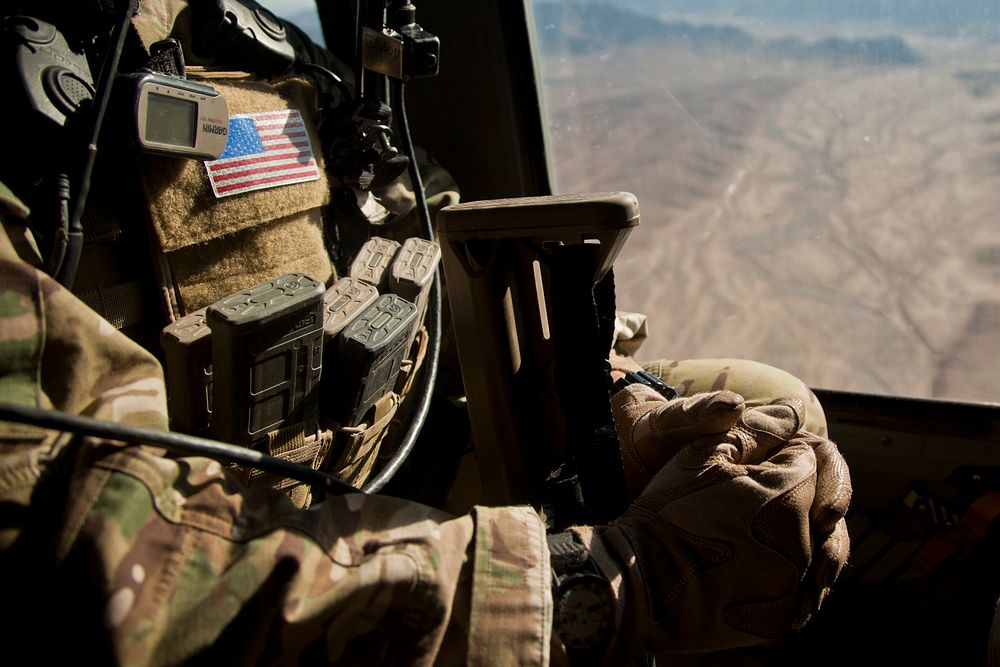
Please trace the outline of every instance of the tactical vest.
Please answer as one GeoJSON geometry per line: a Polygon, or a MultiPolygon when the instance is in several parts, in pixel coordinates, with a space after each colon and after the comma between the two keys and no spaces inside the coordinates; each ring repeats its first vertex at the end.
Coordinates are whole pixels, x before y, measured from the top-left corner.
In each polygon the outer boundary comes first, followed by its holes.
{"type": "MultiPolygon", "coordinates": [[[[405,262],[416,228],[413,195],[405,175],[386,183],[347,179],[327,168],[338,157],[332,144],[351,140],[339,128],[351,129],[343,90],[303,68],[274,66],[265,59],[238,63],[223,50],[208,55],[194,42],[204,39],[197,5],[217,4],[159,0],[142,3],[132,22],[122,66],[173,74],[178,59],[163,56],[163,40],[175,39],[182,49],[186,80],[209,85],[227,101],[229,117],[227,150],[213,162],[153,154],[135,149],[119,114],[109,111],[83,224],[85,240],[74,292],[97,312],[159,357],[165,368],[172,429],[234,442],[331,473],[359,488],[398,444],[414,408],[414,382],[423,369],[427,340],[425,289],[392,280],[393,261],[405,262]],[[391,359],[372,339],[398,323],[391,359]],[[348,331],[350,325],[367,317],[367,329],[348,331]]],[[[280,487],[301,507],[311,503],[307,484],[234,467],[234,473],[247,484],[280,487]]],[[[430,167],[428,202],[432,210],[457,202],[456,187],[439,166],[430,167]]],[[[309,52],[350,83],[350,70],[310,43],[309,52]]],[[[287,27],[254,3],[244,3],[264,27],[283,32],[287,27]]]]}

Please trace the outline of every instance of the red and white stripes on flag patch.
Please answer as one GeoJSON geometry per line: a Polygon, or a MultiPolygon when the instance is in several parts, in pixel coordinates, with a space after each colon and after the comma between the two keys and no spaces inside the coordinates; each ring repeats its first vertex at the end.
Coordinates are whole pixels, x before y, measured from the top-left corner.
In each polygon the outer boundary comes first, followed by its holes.
{"type": "Polygon", "coordinates": [[[316,180],[321,176],[312,151],[307,129],[298,110],[281,111],[235,115],[230,117],[227,145],[219,159],[205,162],[206,172],[215,196],[221,197],[273,187],[316,180]]]}

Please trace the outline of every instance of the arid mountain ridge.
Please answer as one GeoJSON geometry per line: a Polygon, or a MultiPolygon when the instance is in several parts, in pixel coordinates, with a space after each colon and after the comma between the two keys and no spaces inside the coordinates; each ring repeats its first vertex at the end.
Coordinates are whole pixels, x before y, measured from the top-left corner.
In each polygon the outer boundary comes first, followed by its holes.
{"type": "MultiPolygon", "coordinates": [[[[786,21],[820,21],[825,23],[880,22],[901,27],[915,28],[933,34],[973,33],[978,36],[1000,41],[1000,4],[993,0],[881,0],[877,3],[870,0],[615,0],[614,6],[639,14],[658,17],[666,13],[679,14],[691,13],[724,15],[786,21]]],[[[583,5],[596,1],[605,5],[608,0],[564,0],[559,4],[583,5]]]]}
{"type": "Polygon", "coordinates": [[[616,46],[633,45],[644,41],[675,44],[699,52],[721,48],[733,51],[758,51],[796,60],[818,60],[841,65],[909,65],[923,62],[923,56],[898,35],[858,38],[831,37],[810,41],[791,36],[778,39],[760,39],[740,27],[725,25],[698,25],[685,21],[665,21],[651,15],[635,12],[607,3],[538,2],[533,7],[539,43],[543,53],[566,53],[581,55],[616,46]]]}

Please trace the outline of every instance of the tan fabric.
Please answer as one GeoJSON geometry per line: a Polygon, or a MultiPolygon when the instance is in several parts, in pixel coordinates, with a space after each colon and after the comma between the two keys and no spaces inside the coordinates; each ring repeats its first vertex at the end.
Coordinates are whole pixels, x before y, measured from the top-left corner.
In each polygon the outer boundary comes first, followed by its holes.
{"type": "Polygon", "coordinates": [[[44,262],[35,239],[27,225],[23,221],[27,219],[30,214],[29,208],[15,196],[11,190],[4,184],[0,182],[0,215],[3,215],[7,234],[0,235],[0,243],[4,244],[4,252],[16,254],[24,261],[36,268],[43,268],[44,262]]]}
{"type": "Polygon", "coordinates": [[[328,284],[335,274],[325,248],[320,207],[329,202],[329,189],[312,115],[315,103],[313,85],[305,78],[291,77],[272,83],[251,80],[249,76],[201,72],[201,76],[226,97],[230,115],[297,108],[302,114],[321,176],[318,180],[244,193],[217,199],[213,194],[202,162],[143,155],[140,175],[159,252],[160,280],[171,319],[175,319],[240,289],[295,270],[328,284]]]}
{"type": "Polygon", "coordinates": [[[155,42],[180,34],[186,35],[190,33],[189,23],[190,19],[187,0],[158,0],[154,2],[141,2],[132,22],[146,49],[155,42]]]}
{"type": "Polygon", "coordinates": [[[321,215],[319,208],[308,211],[227,236],[206,244],[192,245],[160,256],[161,277],[164,283],[164,294],[174,318],[211,304],[223,297],[250,286],[262,283],[290,272],[300,272],[324,283],[333,279],[333,270],[324,248],[321,215]]]}
{"type": "Polygon", "coordinates": [[[648,336],[647,318],[644,314],[620,311],[616,313],[613,343],[613,348],[619,355],[634,357],[648,336]]]}
{"type": "Polygon", "coordinates": [[[17,197],[13,193],[5,184],[0,183],[0,213],[9,221],[12,219],[25,219],[29,216],[30,212],[29,208],[17,197]]]}
{"type": "MultiPolygon", "coordinates": [[[[301,423],[269,433],[266,441],[268,454],[281,459],[305,465],[313,469],[319,469],[327,457],[333,443],[333,433],[327,430],[307,436],[303,435],[301,423]]],[[[312,503],[311,487],[306,483],[264,472],[258,469],[248,469],[238,466],[232,466],[229,471],[247,487],[261,487],[277,489],[285,493],[296,507],[307,508],[312,503]]]]}

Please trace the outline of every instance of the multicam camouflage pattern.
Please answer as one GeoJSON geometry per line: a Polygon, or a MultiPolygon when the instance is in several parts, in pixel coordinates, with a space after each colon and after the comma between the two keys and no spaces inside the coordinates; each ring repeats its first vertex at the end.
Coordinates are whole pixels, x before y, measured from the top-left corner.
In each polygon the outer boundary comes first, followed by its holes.
{"type": "Polygon", "coordinates": [[[680,396],[691,396],[698,393],[728,390],[743,396],[747,407],[767,405],[777,398],[786,397],[801,400],[805,407],[805,419],[802,426],[803,430],[825,438],[828,434],[826,419],[822,406],[813,392],[803,381],[787,372],[763,363],[742,359],[688,359],[684,360],[661,360],[642,363],[643,368],[677,389],[680,396]]]}
{"type": "MultiPolygon", "coordinates": [[[[530,508],[476,508],[460,519],[406,501],[355,494],[325,500],[307,511],[296,509],[286,496],[267,488],[245,489],[215,461],[199,458],[166,459],[159,450],[50,433],[0,421],[0,575],[11,620],[5,626],[11,650],[19,643],[35,663],[78,660],[103,664],[175,664],[184,662],[297,664],[319,662],[358,664],[547,664],[549,657],[552,606],[543,523],[530,508]]],[[[51,280],[15,257],[38,264],[37,252],[21,233],[0,234],[0,399],[164,430],[167,422],[162,375],[157,361],[51,280]]],[[[374,194],[371,216],[383,220],[387,235],[410,236],[417,228],[412,188],[405,178],[374,194]]],[[[144,2],[133,24],[146,45],[171,35],[184,39],[189,15],[182,0],[144,2]]],[[[739,361],[724,368],[664,367],[666,379],[694,392],[727,378],[735,392],[739,361]]],[[[420,154],[431,211],[457,201],[457,188],[445,170],[420,154]]],[[[5,189],[0,189],[0,207],[7,216],[24,217],[28,211],[5,189]]],[[[770,397],[789,394],[780,382],[771,387],[770,397]]],[[[444,365],[458,357],[446,340],[444,365]]]]}
{"type": "Polygon", "coordinates": [[[546,621],[544,527],[528,509],[483,510],[457,520],[407,501],[354,494],[330,499],[308,512],[297,510],[284,498],[266,489],[244,491],[212,461],[201,459],[168,460],[134,447],[106,455],[95,454],[80,492],[97,496],[64,562],[78,566],[81,578],[96,571],[106,583],[103,623],[118,661],[127,664],[169,664],[195,656],[228,664],[338,662],[349,664],[428,664],[441,655],[460,654],[483,647],[476,634],[509,651],[507,664],[543,664],[546,621]]]}
{"type": "MultiPolygon", "coordinates": [[[[549,658],[551,610],[550,576],[543,523],[531,508],[477,508],[459,519],[404,500],[355,494],[331,498],[306,511],[295,508],[286,496],[267,488],[244,489],[216,461],[200,458],[166,458],[156,449],[42,432],[0,422],[0,504],[4,509],[0,537],[0,569],[7,610],[15,615],[6,626],[9,647],[41,664],[76,658],[99,664],[174,664],[201,661],[218,664],[342,662],[348,664],[546,664],[549,658]]],[[[167,427],[162,375],[157,362],[48,277],[18,260],[8,239],[0,233],[0,399],[148,427],[167,427]]]]}
{"type": "Polygon", "coordinates": [[[616,312],[614,345],[611,356],[612,369],[623,371],[642,369],[658,377],[676,389],[679,396],[689,397],[701,393],[729,390],[744,397],[746,407],[762,406],[782,397],[800,399],[805,406],[806,413],[803,430],[826,437],[827,425],[823,408],[812,390],[800,379],[783,370],[760,362],[743,359],[703,359],[635,361],[642,357],[639,351],[648,336],[646,316],[638,313],[616,312]]]}

